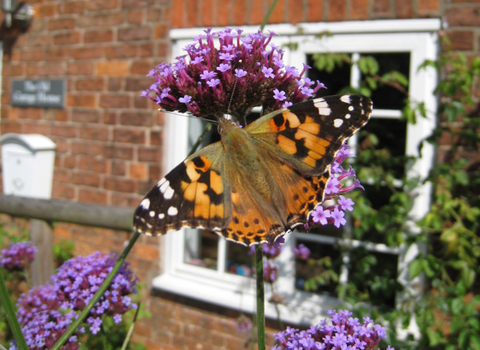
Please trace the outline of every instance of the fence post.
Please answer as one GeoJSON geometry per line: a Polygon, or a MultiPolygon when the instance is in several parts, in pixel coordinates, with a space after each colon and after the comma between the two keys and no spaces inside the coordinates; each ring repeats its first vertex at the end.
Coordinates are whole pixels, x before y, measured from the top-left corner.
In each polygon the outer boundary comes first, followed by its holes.
{"type": "MultiPolygon", "coordinates": [[[[47,199],[51,198],[54,162],[56,145],[48,138],[42,135],[36,134],[23,135],[19,134],[5,134],[0,137],[2,148],[3,190],[5,194],[24,197],[47,199]]],[[[31,219],[31,239],[37,247],[38,251],[31,266],[31,275],[32,287],[44,284],[54,272],[53,255],[53,229],[46,221],[31,219]]]]}

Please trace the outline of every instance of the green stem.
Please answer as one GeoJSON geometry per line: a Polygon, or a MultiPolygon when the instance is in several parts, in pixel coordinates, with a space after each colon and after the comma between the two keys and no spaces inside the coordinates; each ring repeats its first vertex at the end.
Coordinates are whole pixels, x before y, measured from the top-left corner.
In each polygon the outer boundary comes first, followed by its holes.
{"type": "Polygon", "coordinates": [[[140,303],[137,304],[137,309],[135,313],[134,318],[130,326],[127,334],[123,344],[121,350],[126,350],[130,341],[133,331],[135,327],[135,323],[139,313],[140,307],[140,303]]]}
{"type": "Polygon", "coordinates": [[[258,350],[265,350],[265,313],[264,282],[263,259],[263,248],[261,244],[260,244],[255,247],[256,267],[256,287],[257,309],[257,322],[258,350]]]}
{"type": "Polygon", "coordinates": [[[271,14],[272,13],[275,6],[278,1],[279,0],[274,0],[271,5],[266,14],[260,27],[261,31],[263,31],[263,30],[266,25],[271,14]]]}
{"type": "Polygon", "coordinates": [[[17,348],[21,350],[29,350],[27,345],[21,329],[16,316],[14,307],[4,281],[3,274],[3,269],[0,269],[0,299],[5,309],[8,322],[13,334],[17,344],[17,348]]]}
{"type": "Polygon", "coordinates": [[[83,320],[87,317],[90,311],[95,304],[100,298],[109,286],[114,278],[118,272],[124,261],[129,252],[138,238],[140,233],[136,231],[130,240],[127,246],[122,253],[118,259],[112,270],[100,287],[90,302],[80,314],[78,318],[71,324],[67,330],[57,342],[50,350],[59,350],[63,346],[73,333],[77,331],[78,327],[82,324],[83,320]]]}
{"type": "Polygon", "coordinates": [[[212,128],[212,123],[207,123],[204,128],[201,135],[198,138],[196,142],[192,147],[188,155],[188,157],[192,155],[197,149],[203,141],[203,140],[205,136],[212,128]]]}

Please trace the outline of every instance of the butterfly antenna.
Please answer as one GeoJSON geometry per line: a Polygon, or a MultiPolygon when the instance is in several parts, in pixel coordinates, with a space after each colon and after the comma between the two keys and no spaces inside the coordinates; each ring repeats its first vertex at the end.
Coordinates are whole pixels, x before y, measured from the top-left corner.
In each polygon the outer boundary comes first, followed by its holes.
{"type": "Polygon", "coordinates": [[[238,77],[236,77],[235,80],[234,84],[230,98],[229,103],[227,109],[227,113],[230,114],[231,112],[231,110],[230,109],[233,98],[237,83],[238,77]]]}

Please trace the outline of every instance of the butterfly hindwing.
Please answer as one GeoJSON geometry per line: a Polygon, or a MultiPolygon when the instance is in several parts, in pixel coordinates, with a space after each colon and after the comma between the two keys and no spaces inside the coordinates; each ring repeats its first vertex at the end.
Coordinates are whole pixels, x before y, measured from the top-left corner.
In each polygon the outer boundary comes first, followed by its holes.
{"type": "Polygon", "coordinates": [[[158,182],[141,203],[134,214],[134,226],[136,230],[148,235],[164,234],[171,230],[177,230],[183,227],[199,227],[211,229],[225,227],[230,217],[229,201],[230,191],[226,188],[223,180],[224,166],[223,150],[220,143],[215,143],[204,148],[194,154],[181,163],[158,182]]]}
{"type": "Polygon", "coordinates": [[[294,105],[286,109],[274,112],[263,117],[250,124],[246,129],[259,146],[268,149],[281,159],[304,174],[311,175],[319,175],[325,172],[328,167],[333,161],[336,153],[347,139],[368,122],[372,109],[371,99],[358,95],[337,95],[322,98],[318,98],[294,105]]]}

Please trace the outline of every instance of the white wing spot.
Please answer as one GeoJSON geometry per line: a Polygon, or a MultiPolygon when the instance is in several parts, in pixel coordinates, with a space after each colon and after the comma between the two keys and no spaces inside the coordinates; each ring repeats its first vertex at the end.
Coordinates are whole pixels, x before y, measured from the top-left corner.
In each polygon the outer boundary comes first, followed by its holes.
{"type": "Polygon", "coordinates": [[[155,213],[155,211],[150,211],[149,214],[150,217],[154,217],[155,213]]]}
{"type": "Polygon", "coordinates": [[[175,193],[173,189],[169,186],[165,191],[163,194],[164,194],[164,198],[167,199],[171,199],[173,197],[174,193],[175,193]]]}
{"type": "Polygon", "coordinates": [[[322,98],[318,98],[313,100],[314,105],[318,110],[320,115],[322,115],[327,116],[331,114],[331,110],[327,102],[322,98]]]}
{"type": "Polygon", "coordinates": [[[167,214],[170,216],[176,216],[178,213],[178,211],[176,207],[171,206],[171,207],[168,208],[167,214]]]}
{"type": "Polygon", "coordinates": [[[353,111],[354,110],[354,106],[350,105],[348,108],[349,111],[353,111]]]}
{"type": "Polygon", "coordinates": [[[158,213],[158,217],[161,221],[165,216],[165,214],[164,213],[160,213],[159,215],[158,213]]]}
{"type": "Polygon", "coordinates": [[[345,117],[345,119],[350,119],[351,117],[351,115],[350,114],[346,114],[345,117]]]}
{"type": "Polygon", "coordinates": [[[162,179],[158,181],[157,186],[157,187],[161,187],[163,183],[165,183],[167,181],[166,178],[162,178],[162,179]]]}
{"type": "Polygon", "coordinates": [[[351,104],[351,99],[349,95],[344,95],[340,97],[340,100],[345,103],[347,104],[351,104]]]}
{"type": "Polygon", "coordinates": [[[145,198],[140,204],[140,205],[143,209],[148,210],[150,205],[150,200],[147,198],[145,198]]]}
{"type": "Polygon", "coordinates": [[[162,182],[159,187],[159,191],[162,193],[166,193],[164,192],[171,186],[169,186],[170,184],[168,180],[166,180],[162,182]]]}
{"type": "Polygon", "coordinates": [[[343,120],[341,119],[335,119],[334,122],[334,126],[335,128],[339,128],[343,123],[343,120]]]}

